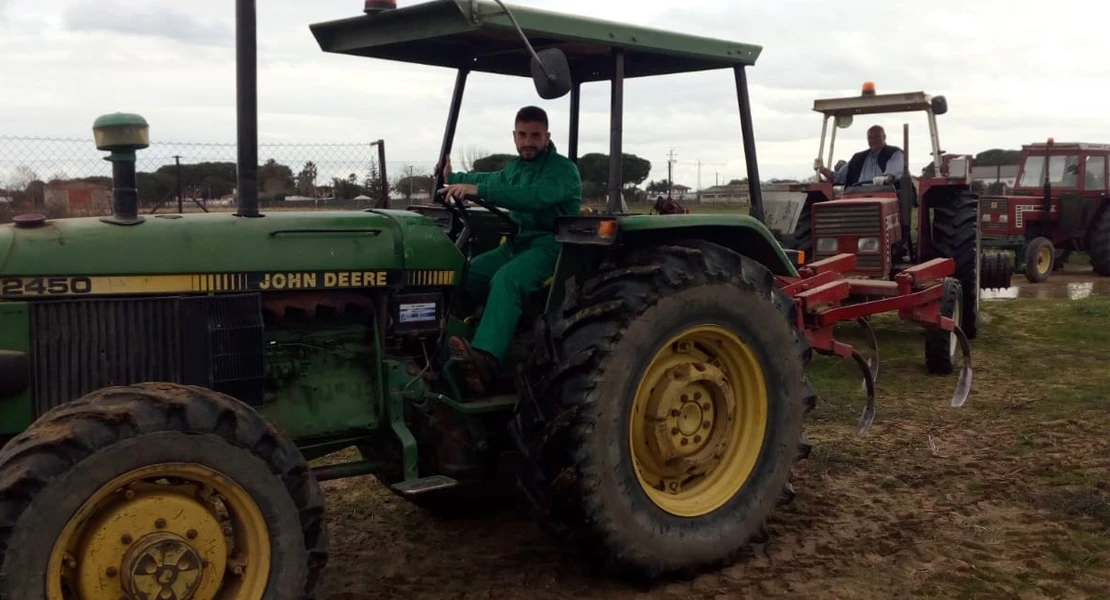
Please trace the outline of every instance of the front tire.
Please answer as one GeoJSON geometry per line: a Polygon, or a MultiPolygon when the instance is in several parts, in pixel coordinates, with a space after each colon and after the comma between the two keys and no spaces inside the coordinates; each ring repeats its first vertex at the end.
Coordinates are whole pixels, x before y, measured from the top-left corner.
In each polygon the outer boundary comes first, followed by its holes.
{"type": "Polygon", "coordinates": [[[793,327],[794,307],[764,267],[723,247],[701,241],[633,251],[569,296],[566,307],[550,332],[552,355],[546,376],[536,385],[534,402],[524,402],[512,429],[529,469],[522,471],[520,484],[540,515],[559,531],[588,563],[615,568],[623,576],[648,580],[667,573],[690,573],[729,562],[749,541],[766,539],[765,522],[774,508],[794,496],[789,480],[793,463],[810,452],[803,431],[803,417],[816,401],[803,369],[811,353],[803,335],[793,327]]]}
{"type": "Polygon", "coordinates": [[[202,388],[172,384],[143,384],[102,389],[50,411],[0,450],[0,597],[13,600],[187,597],[193,600],[265,598],[297,600],[313,597],[328,556],[323,501],[316,482],[298,449],[251,408],[227,396],[202,388]]]}
{"type": "Polygon", "coordinates": [[[1024,257],[1025,265],[1024,273],[1027,280],[1032,283],[1041,283],[1046,282],[1054,269],[1055,259],[1055,248],[1050,239],[1037,236],[1027,244],[1024,257]]]}
{"type": "MultiPolygon", "coordinates": [[[[958,340],[954,332],[948,332],[938,328],[931,328],[926,331],[925,342],[925,352],[926,364],[928,372],[936,374],[951,374],[955,369],[957,359],[960,355],[959,350],[958,340]]],[[[942,315],[954,320],[957,325],[961,323],[963,297],[962,288],[958,280],[948,277],[943,280],[942,295],[939,308],[942,315]]]]}
{"type": "Polygon", "coordinates": [[[980,259],[978,242],[979,196],[975,192],[964,191],[954,194],[945,202],[940,202],[933,206],[932,240],[934,253],[938,256],[952,258],[956,267],[955,276],[960,282],[963,293],[963,315],[960,325],[968,339],[976,339],[981,323],[979,304],[979,277],[978,270],[980,259]]]}

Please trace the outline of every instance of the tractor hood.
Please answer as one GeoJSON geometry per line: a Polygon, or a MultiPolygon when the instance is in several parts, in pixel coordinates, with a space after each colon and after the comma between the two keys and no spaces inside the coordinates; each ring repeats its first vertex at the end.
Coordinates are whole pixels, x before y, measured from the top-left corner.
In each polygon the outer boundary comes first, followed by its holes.
{"type": "Polygon", "coordinates": [[[5,299],[50,295],[222,291],[340,287],[378,287],[403,283],[407,271],[429,271],[441,281],[460,268],[465,260],[435,221],[412,212],[397,210],[276,212],[257,218],[240,218],[227,213],[146,216],[142,224],[123,226],[105,223],[96,218],[57,219],[31,226],[0,225],[0,291],[5,299]]]}

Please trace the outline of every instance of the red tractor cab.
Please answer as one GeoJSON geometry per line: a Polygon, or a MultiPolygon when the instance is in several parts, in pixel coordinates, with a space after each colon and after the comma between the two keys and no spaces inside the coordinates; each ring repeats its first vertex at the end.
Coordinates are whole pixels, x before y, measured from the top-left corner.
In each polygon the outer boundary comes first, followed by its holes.
{"type": "Polygon", "coordinates": [[[1047,281],[1052,271],[1062,269],[1072,251],[1087,252],[1094,271],[1101,276],[1110,276],[1110,213],[1105,209],[1110,199],[1107,174],[1110,167],[1110,144],[1056,143],[1050,137],[1047,142],[1024,145],[1013,194],[983,197],[981,223],[984,247],[1005,252],[1007,261],[1012,250],[1015,270],[1022,271],[1031,283],[1047,281]]]}

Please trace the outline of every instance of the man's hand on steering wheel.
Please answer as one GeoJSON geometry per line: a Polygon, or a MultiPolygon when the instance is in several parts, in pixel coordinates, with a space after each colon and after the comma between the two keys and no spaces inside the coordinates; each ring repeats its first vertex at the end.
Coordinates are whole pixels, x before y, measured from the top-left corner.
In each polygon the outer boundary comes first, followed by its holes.
{"type": "Polygon", "coordinates": [[[476,185],[460,183],[447,185],[443,189],[443,194],[446,199],[454,198],[458,200],[464,200],[467,195],[478,195],[478,188],[476,185]]]}

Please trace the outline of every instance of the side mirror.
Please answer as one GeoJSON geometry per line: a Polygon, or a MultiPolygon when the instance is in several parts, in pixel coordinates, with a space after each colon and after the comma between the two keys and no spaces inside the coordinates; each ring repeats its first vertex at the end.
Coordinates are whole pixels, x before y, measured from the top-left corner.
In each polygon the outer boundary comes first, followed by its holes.
{"type": "Polygon", "coordinates": [[[569,64],[565,55],[560,49],[545,49],[536,53],[531,62],[531,73],[537,92],[541,98],[550,100],[564,96],[572,89],[572,79],[569,64]]]}
{"type": "Polygon", "coordinates": [[[938,116],[946,113],[948,109],[946,98],[943,96],[936,96],[931,99],[931,108],[933,113],[938,116]]]}
{"type": "Polygon", "coordinates": [[[853,116],[849,114],[844,115],[838,115],[835,120],[835,124],[837,128],[845,129],[851,126],[853,122],[853,116]]]}

